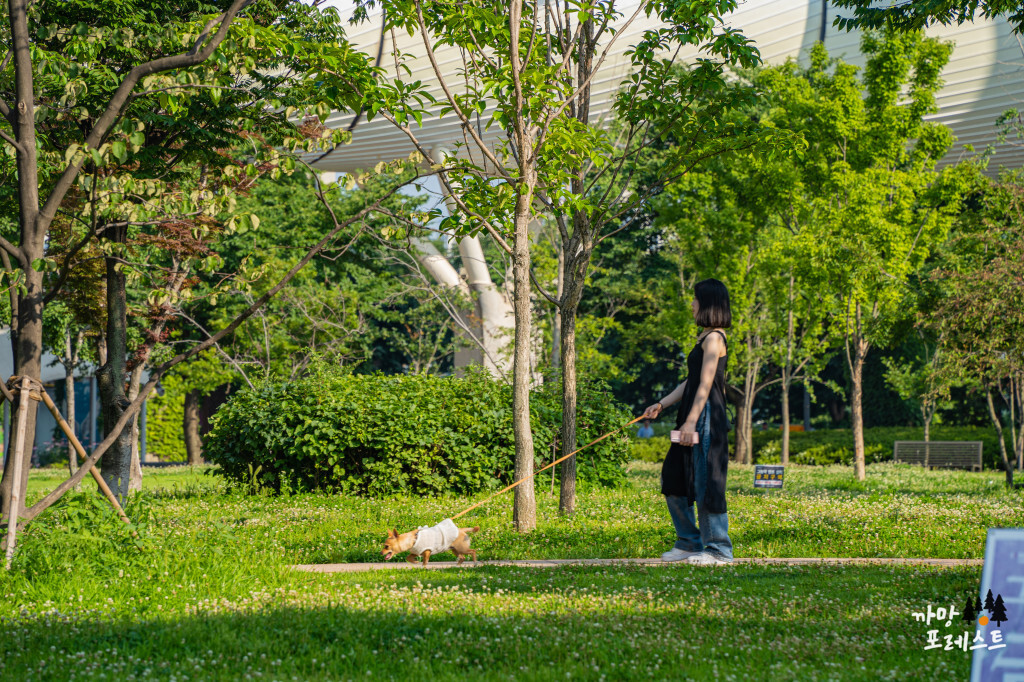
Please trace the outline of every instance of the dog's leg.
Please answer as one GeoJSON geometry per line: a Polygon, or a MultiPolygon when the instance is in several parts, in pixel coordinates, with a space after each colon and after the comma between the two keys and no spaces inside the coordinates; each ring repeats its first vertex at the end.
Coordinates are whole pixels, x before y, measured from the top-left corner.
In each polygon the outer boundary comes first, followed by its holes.
{"type": "Polygon", "coordinates": [[[430,550],[426,550],[423,552],[422,559],[422,564],[425,568],[429,560],[431,554],[430,550]]]}
{"type": "Polygon", "coordinates": [[[417,562],[419,558],[418,556],[413,554],[409,554],[406,558],[406,561],[410,563],[415,563],[417,562]]]}
{"type": "Polygon", "coordinates": [[[456,551],[457,561],[457,565],[461,565],[465,559],[465,555],[456,551]]]}
{"type": "Polygon", "coordinates": [[[471,549],[467,552],[472,555],[472,559],[475,563],[477,560],[477,553],[475,550],[471,549]]]}

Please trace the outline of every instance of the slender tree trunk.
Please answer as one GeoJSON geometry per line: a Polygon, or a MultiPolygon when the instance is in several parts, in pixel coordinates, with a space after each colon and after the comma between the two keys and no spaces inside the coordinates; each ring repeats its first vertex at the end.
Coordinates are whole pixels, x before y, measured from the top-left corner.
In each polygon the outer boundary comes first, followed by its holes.
{"type": "MultiPolygon", "coordinates": [[[[857,301],[855,305],[855,331],[852,335],[852,341],[848,332],[846,347],[846,358],[851,374],[852,389],[851,400],[851,421],[854,443],[854,467],[857,480],[862,481],[866,478],[863,412],[863,370],[866,356],[871,346],[864,336],[861,302],[857,301]],[[852,355],[850,348],[851,342],[853,346],[852,355]]],[[[877,303],[872,314],[877,313],[877,303]]]]}
{"type": "Polygon", "coordinates": [[[202,394],[197,388],[186,392],[184,403],[183,428],[188,465],[202,465],[202,444],[200,434],[200,426],[199,411],[202,394]]]}
{"type": "Polygon", "coordinates": [[[534,146],[535,131],[531,125],[521,79],[525,70],[520,54],[523,13],[523,0],[511,0],[509,7],[510,48],[509,63],[514,86],[513,133],[510,140],[516,148],[519,174],[516,190],[514,212],[514,242],[512,246],[513,280],[514,284],[513,303],[515,330],[513,365],[513,428],[515,440],[515,480],[526,479],[514,489],[513,512],[513,524],[518,532],[527,532],[536,528],[536,504],[533,479],[534,447],[530,418],[531,357],[533,346],[531,327],[530,236],[529,230],[535,189],[538,179],[537,170],[538,160],[534,146]]]}
{"type": "Polygon", "coordinates": [[[863,369],[868,345],[858,338],[855,342],[855,355],[851,369],[852,388],[851,417],[854,442],[854,466],[857,480],[863,481],[866,477],[865,464],[865,455],[862,395],[863,389],[863,369]]]}
{"type": "MultiPolygon", "coordinates": [[[[105,433],[110,434],[130,403],[125,392],[125,385],[127,370],[127,312],[126,279],[124,273],[118,267],[118,258],[107,257],[106,264],[107,309],[106,361],[97,372],[102,414],[105,433]]],[[[101,475],[123,507],[129,493],[132,440],[132,428],[125,428],[118,436],[116,441],[103,455],[100,461],[101,475]]],[[[110,238],[117,243],[124,243],[127,237],[126,228],[117,228],[110,238]]]]}
{"type": "Polygon", "coordinates": [[[810,407],[811,403],[810,399],[809,382],[805,381],[803,385],[803,423],[805,432],[809,432],[811,429],[811,422],[810,407]]]}
{"type": "MultiPolygon", "coordinates": [[[[129,483],[129,491],[140,491],[142,487],[142,480],[143,474],[141,468],[139,445],[139,427],[140,411],[135,414],[131,424],[131,453],[129,483]]],[[[143,369],[143,364],[141,363],[131,371],[129,385],[128,398],[131,402],[138,397],[143,369]]]]}
{"type": "Polygon", "coordinates": [[[934,410],[930,410],[927,406],[922,406],[923,427],[925,447],[925,453],[924,466],[927,468],[930,462],[930,425],[934,414],[934,410]]]}
{"type": "MultiPolygon", "coordinates": [[[[565,243],[563,294],[560,298],[560,314],[562,319],[561,340],[562,386],[562,456],[577,448],[577,352],[576,341],[577,315],[585,284],[585,279],[593,248],[592,229],[588,215],[579,211],[573,218],[573,233],[565,243]]],[[[560,513],[569,514],[574,512],[577,472],[576,456],[565,461],[561,466],[560,513]]]]}
{"type": "MultiPolygon", "coordinates": [[[[561,343],[562,327],[562,322],[561,309],[555,308],[552,329],[552,366],[558,369],[561,365],[562,341],[561,343]]],[[[557,265],[556,300],[562,301],[564,289],[564,280],[565,258],[563,249],[560,246],[557,250],[557,265]]]]}
{"type": "Polygon", "coordinates": [[[1022,384],[1024,377],[1011,378],[1010,387],[1011,394],[1010,407],[1012,440],[1014,444],[1015,453],[1018,469],[1024,465],[1024,401],[1024,388],[1022,384]]]}
{"type": "Polygon", "coordinates": [[[782,383],[781,409],[782,413],[782,445],[780,461],[784,465],[789,464],[790,446],[790,412],[789,389],[789,377],[787,368],[783,367],[782,383]]]}
{"type": "MultiPolygon", "coordinates": [[[[514,479],[518,480],[533,475],[534,446],[530,422],[530,409],[529,394],[531,379],[531,310],[529,273],[530,267],[529,240],[528,230],[530,206],[527,196],[522,195],[517,199],[515,243],[513,247],[515,338],[513,366],[513,427],[515,439],[515,458],[514,479]]],[[[514,488],[513,523],[518,532],[530,531],[536,527],[536,504],[533,478],[514,488]]]]}
{"type": "Polygon", "coordinates": [[[758,388],[756,384],[760,368],[760,362],[752,361],[748,365],[744,379],[743,395],[737,406],[736,443],[736,462],[742,464],[752,464],[752,409],[758,388]]]}
{"type": "MultiPolygon", "coordinates": [[[[562,381],[562,414],[561,437],[563,456],[576,449],[577,438],[576,429],[577,387],[575,342],[576,338],[576,306],[564,306],[560,314],[562,321],[561,347],[562,381]]],[[[561,513],[570,514],[574,513],[577,470],[575,455],[560,464],[560,491],[559,508],[561,513]]]]}
{"type": "MultiPolygon", "coordinates": [[[[66,414],[66,419],[73,430],[77,427],[76,415],[75,388],[74,372],[77,364],[78,349],[81,343],[81,334],[79,334],[78,346],[73,346],[70,329],[67,329],[65,337],[65,365],[66,373],[65,382],[66,402],[65,406],[66,414]]],[[[70,439],[68,444],[69,472],[73,476],[78,467],[78,458],[77,451],[70,439]]]]}
{"type": "Polygon", "coordinates": [[[783,465],[789,464],[790,444],[790,424],[789,391],[791,379],[790,375],[792,363],[794,336],[794,316],[793,311],[795,278],[791,270],[789,282],[788,295],[786,354],[782,369],[781,385],[782,393],[782,443],[780,460],[783,465]]]}
{"type": "Polygon", "coordinates": [[[1006,474],[1006,483],[1007,487],[1013,488],[1013,467],[1008,457],[1004,436],[1003,425],[995,407],[990,387],[985,386],[986,400],[990,418],[997,433],[1001,458],[1006,474]]]}

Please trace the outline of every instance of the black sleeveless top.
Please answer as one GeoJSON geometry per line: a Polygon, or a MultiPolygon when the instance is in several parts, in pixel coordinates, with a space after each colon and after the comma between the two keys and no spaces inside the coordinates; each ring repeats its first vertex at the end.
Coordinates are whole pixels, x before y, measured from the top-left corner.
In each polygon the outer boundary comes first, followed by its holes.
{"type": "MultiPolygon", "coordinates": [[[[725,381],[728,359],[727,355],[718,359],[718,364],[707,402],[710,430],[710,445],[708,449],[704,498],[704,505],[709,513],[726,513],[725,489],[729,453],[728,434],[729,426],[726,412],[725,381]]],[[[686,496],[691,500],[696,500],[694,476],[695,472],[693,447],[672,443],[663,463],[662,476],[662,495],[686,496]]],[[[699,384],[704,355],[702,341],[698,341],[687,357],[687,378],[677,415],[676,429],[680,428],[685,421],[692,407],[699,384]]],[[[714,329],[711,333],[720,333],[725,341],[725,334],[714,329]]]]}

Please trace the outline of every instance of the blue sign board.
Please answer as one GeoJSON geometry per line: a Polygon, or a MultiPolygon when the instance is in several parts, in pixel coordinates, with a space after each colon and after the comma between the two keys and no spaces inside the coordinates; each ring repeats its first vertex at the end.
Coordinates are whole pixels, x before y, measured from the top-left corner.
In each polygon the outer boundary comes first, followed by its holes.
{"type": "Polygon", "coordinates": [[[989,528],[988,532],[979,598],[984,602],[990,593],[1001,599],[1002,610],[997,615],[1005,619],[1002,623],[988,622],[983,629],[988,630],[987,646],[974,649],[972,661],[971,682],[1024,682],[1024,528],[989,528]]]}

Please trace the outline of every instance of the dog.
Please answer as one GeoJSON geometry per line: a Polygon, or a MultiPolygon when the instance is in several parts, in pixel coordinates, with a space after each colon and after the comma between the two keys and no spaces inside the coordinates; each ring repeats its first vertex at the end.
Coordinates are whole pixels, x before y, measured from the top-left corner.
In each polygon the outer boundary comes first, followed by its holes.
{"type": "Polygon", "coordinates": [[[382,552],[385,562],[401,552],[410,552],[405,559],[412,564],[421,559],[424,567],[428,564],[430,557],[435,554],[450,550],[456,554],[457,564],[461,564],[468,555],[473,561],[477,561],[477,552],[470,548],[470,534],[480,531],[479,525],[469,528],[458,528],[450,518],[433,527],[422,526],[415,530],[399,534],[396,528],[389,531],[382,552]]]}

